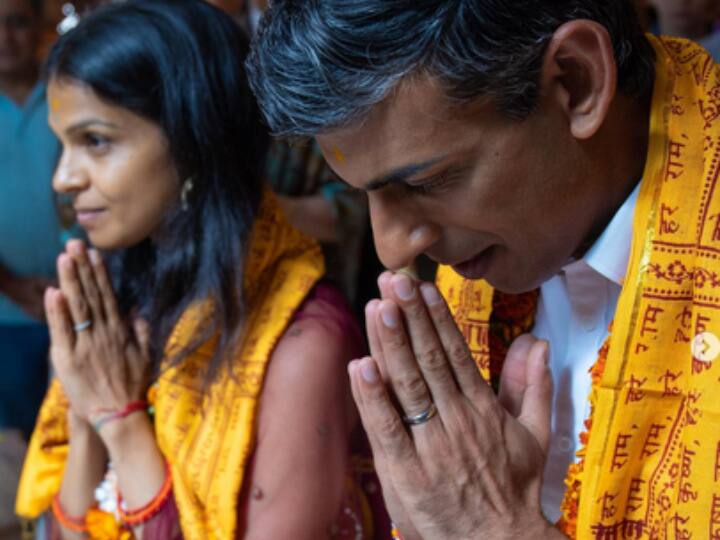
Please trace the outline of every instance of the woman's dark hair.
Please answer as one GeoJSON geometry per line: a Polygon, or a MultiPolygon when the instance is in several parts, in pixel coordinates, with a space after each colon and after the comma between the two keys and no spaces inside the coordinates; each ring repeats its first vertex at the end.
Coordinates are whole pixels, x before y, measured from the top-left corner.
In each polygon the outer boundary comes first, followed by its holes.
{"type": "Polygon", "coordinates": [[[274,0],[259,29],[248,62],[250,80],[271,130],[277,135],[294,136],[316,135],[360,121],[377,104],[386,98],[401,80],[418,73],[427,74],[441,82],[448,96],[462,103],[480,96],[490,96],[509,118],[522,119],[531,113],[537,105],[539,78],[544,52],[554,32],[564,23],[576,19],[589,19],[603,25],[610,35],[618,68],[619,90],[629,95],[640,96],[651,88],[654,76],[654,51],[641,30],[635,10],[628,0],[274,0]]]}
{"type": "Polygon", "coordinates": [[[157,238],[147,239],[137,245],[105,254],[123,313],[141,316],[150,323],[154,365],[157,369],[170,333],[184,311],[194,301],[211,300],[213,308],[211,318],[190,346],[172,357],[179,362],[203,340],[218,332],[219,340],[214,358],[209,363],[206,381],[210,382],[239,340],[244,315],[243,298],[243,268],[251,227],[261,199],[261,170],[268,137],[260,121],[259,111],[248,85],[243,63],[248,51],[248,39],[228,15],[201,0],[132,0],[98,9],[55,44],[46,63],[46,77],[87,85],[103,100],[129,110],[161,126],[181,180],[193,178],[187,211],[179,203],[167,212],[157,238]]]}

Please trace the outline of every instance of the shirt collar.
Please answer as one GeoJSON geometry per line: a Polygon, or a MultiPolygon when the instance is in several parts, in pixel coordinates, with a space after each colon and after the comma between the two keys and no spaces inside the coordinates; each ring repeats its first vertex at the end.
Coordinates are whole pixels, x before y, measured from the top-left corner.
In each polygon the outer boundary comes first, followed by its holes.
{"type": "Polygon", "coordinates": [[[605,229],[585,255],[582,260],[586,264],[600,274],[622,287],[627,270],[629,261],[632,238],[634,212],[640,187],[640,182],[634,189],[613,217],[605,229]]]}

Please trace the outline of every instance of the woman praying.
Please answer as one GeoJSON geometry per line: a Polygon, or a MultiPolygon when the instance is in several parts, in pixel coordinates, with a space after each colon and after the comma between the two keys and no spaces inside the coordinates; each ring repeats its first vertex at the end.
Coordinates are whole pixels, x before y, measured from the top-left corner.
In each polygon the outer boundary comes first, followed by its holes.
{"type": "Polygon", "coordinates": [[[28,520],[44,516],[46,539],[173,539],[364,538],[370,534],[364,497],[350,475],[349,438],[357,420],[346,377],[347,361],[362,354],[362,338],[339,293],[322,281],[324,264],[317,244],[288,226],[272,195],[262,189],[261,175],[267,139],[242,66],[249,46],[241,30],[226,14],[200,0],[133,0],[101,8],[57,41],[47,62],[49,121],[64,147],[52,184],[57,191],[72,196],[76,213],[92,247],[73,240],[58,259],[59,287],[46,290],[45,302],[51,334],[51,359],[56,375],[43,405],[30,446],[17,499],[17,512],[28,520]]]}

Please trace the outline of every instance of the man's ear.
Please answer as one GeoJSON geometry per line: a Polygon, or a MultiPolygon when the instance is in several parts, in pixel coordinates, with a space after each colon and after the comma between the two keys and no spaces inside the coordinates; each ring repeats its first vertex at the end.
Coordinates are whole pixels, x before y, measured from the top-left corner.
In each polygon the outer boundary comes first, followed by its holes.
{"type": "Polygon", "coordinates": [[[617,89],[617,67],[609,34],[603,26],[590,20],[575,20],[564,24],[557,29],[549,43],[544,56],[541,77],[541,92],[544,97],[554,100],[566,114],[571,132],[576,139],[589,139],[597,132],[604,122],[617,89]]]}

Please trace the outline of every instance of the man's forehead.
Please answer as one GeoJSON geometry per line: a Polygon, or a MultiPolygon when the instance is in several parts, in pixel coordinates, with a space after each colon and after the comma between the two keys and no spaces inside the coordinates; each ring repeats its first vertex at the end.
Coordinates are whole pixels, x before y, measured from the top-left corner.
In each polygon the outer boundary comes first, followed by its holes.
{"type": "Polygon", "coordinates": [[[373,109],[361,123],[316,137],[329,164],[342,179],[357,187],[363,187],[370,179],[384,176],[392,171],[418,164],[437,162],[452,152],[454,147],[463,145],[463,138],[472,131],[468,115],[462,113],[457,104],[452,104],[436,82],[425,79],[416,78],[400,85],[392,95],[373,109]]]}
{"type": "Polygon", "coordinates": [[[401,132],[404,136],[416,139],[428,138],[445,125],[455,119],[457,110],[437,81],[433,78],[414,76],[401,81],[387,98],[371,110],[367,117],[357,129],[361,131],[377,131],[390,133],[401,132]]]}

